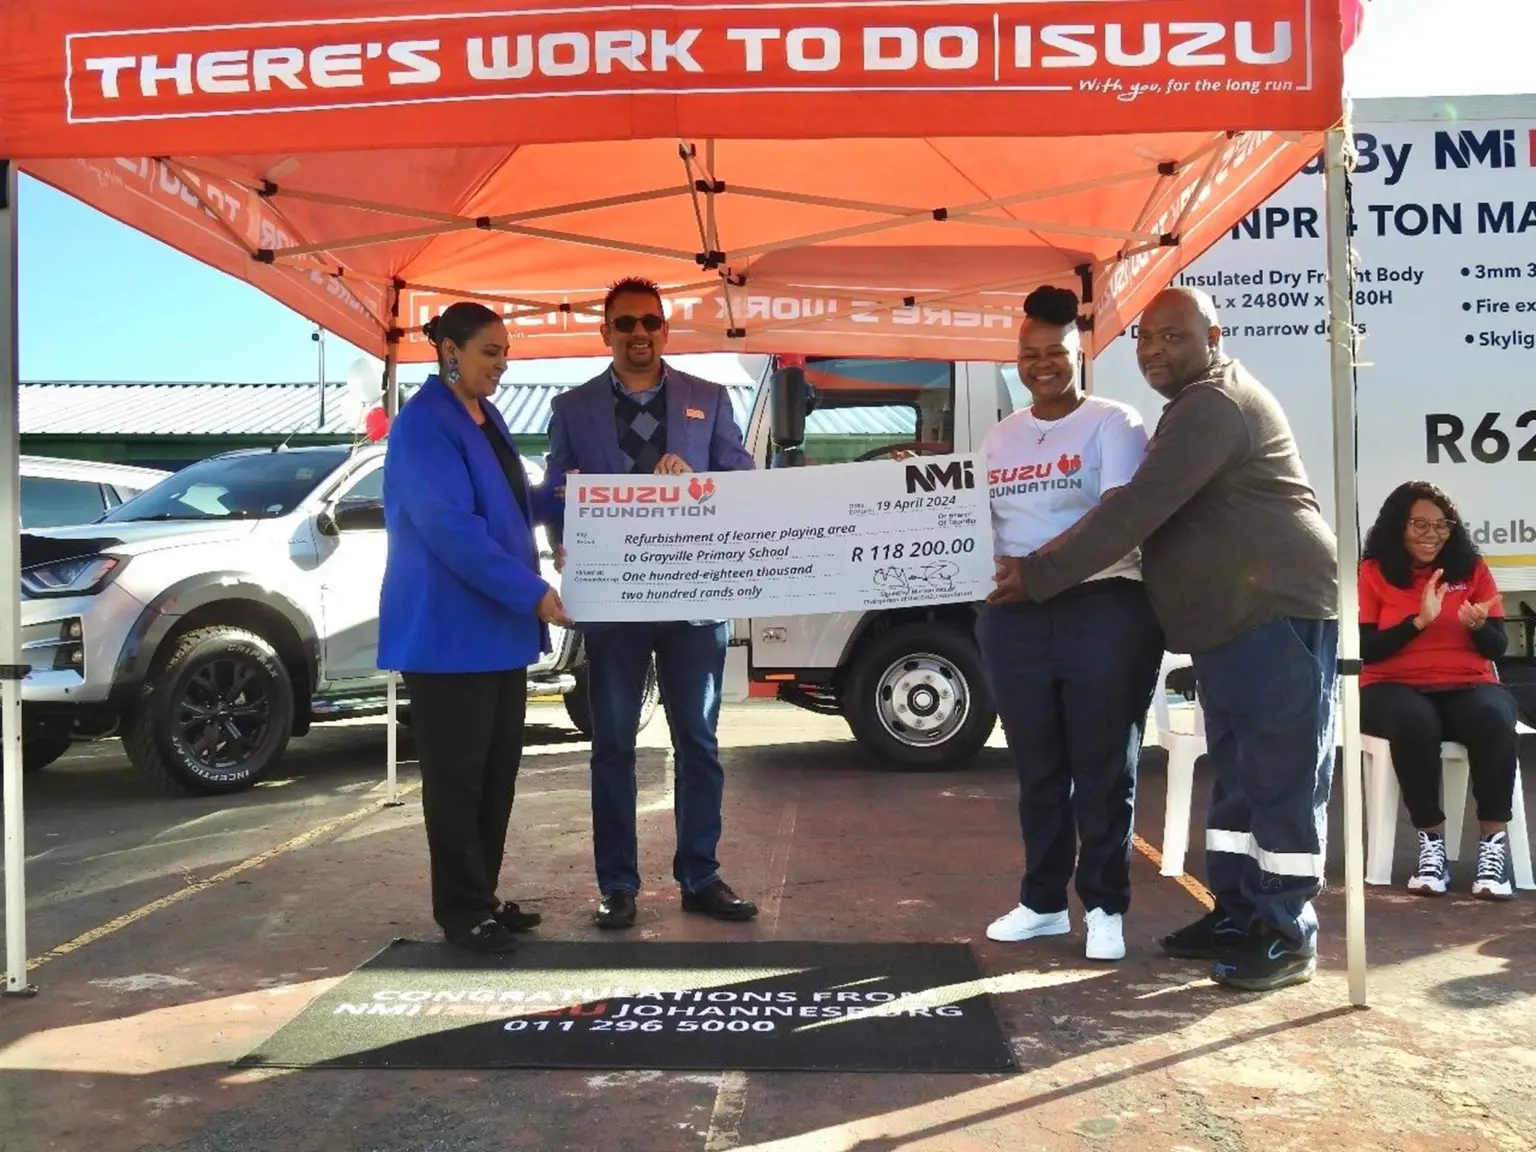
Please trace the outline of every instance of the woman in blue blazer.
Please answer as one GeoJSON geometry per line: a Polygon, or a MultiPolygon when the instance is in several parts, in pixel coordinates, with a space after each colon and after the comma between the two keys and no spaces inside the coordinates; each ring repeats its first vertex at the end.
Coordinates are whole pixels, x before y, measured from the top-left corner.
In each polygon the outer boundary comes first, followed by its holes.
{"type": "Polygon", "coordinates": [[[449,941],[479,952],[508,952],[517,945],[513,933],[532,929],[540,918],[498,898],[497,889],[521,756],[526,708],[526,670],[549,645],[548,624],[571,625],[558,594],[540,576],[534,525],[556,517],[553,493],[532,488],[500,412],[489,402],[507,365],[508,336],[503,320],[484,305],[460,301],[422,329],[438,352],[439,369],[402,408],[390,432],[383,488],[389,551],[380,604],[380,667],[403,673],[421,771],[423,807],[429,849],[434,917],[449,941]]]}

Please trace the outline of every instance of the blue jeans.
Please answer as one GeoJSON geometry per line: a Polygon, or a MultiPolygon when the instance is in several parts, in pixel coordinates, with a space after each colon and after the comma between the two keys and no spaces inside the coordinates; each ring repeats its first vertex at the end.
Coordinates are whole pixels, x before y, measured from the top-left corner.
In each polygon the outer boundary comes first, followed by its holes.
{"type": "Polygon", "coordinates": [[[1108,579],[1087,582],[1046,602],[985,606],[978,619],[977,639],[1019,782],[1019,818],[1026,857],[1019,902],[1039,914],[1066,911],[1072,881],[1086,909],[1124,915],[1131,898],[1130,868],[1137,767],[1165,640],[1139,581],[1108,579]]]}
{"type": "Polygon", "coordinates": [[[1261,625],[1214,651],[1192,657],[1204,714],[1214,782],[1207,824],[1207,877],[1220,909],[1241,927],[1267,927],[1300,944],[1315,941],[1318,925],[1312,901],[1321,890],[1326,851],[1327,815],[1335,758],[1335,695],[1338,622],[1282,618],[1261,625]]]}
{"type": "Polygon", "coordinates": [[[729,626],[665,622],[597,625],[584,633],[593,723],[591,777],[594,853],[599,891],[639,893],[636,799],[636,742],[650,656],[655,653],[661,698],[673,740],[676,843],[672,873],[686,893],[698,891],[720,879],[715,853],[721,833],[724,774],[719,760],[717,734],[729,626]]]}

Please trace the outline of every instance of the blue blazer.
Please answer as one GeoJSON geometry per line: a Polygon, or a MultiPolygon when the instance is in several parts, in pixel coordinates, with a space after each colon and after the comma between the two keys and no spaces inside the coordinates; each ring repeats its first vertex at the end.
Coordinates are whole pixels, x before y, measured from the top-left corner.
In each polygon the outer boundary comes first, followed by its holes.
{"type": "MultiPolygon", "coordinates": [[[[756,467],[732,414],[728,396],[724,387],[664,366],[667,403],[667,451],[684,459],[695,472],[749,470],[756,467]]],[[[554,398],[551,406],[549,474],[545,483],[552,488],[564,485],[564,474],[573,468],[589,474],[625,474],[631,465],[619,445],[615,416],[616,398],[611,370],[554,398]]]]}
{"type": "MultiPolygon", "coordinates": [[[[549,587],[541,577],[533,524],[550,521],[556,512],[549,484],[530,490],[528,502],[519,507],[493,449],[460,400],[433,374],[400,411],[390,431],[384,469],[384,499],[388,552],[380,605],[379,668],[432,674],[512,670],[533,664],[551,645],[548,631],[534,612],[549,587]]],[[[506,425],[495,406],[482,404],[489,421],[512,444],[506,425]]]]}

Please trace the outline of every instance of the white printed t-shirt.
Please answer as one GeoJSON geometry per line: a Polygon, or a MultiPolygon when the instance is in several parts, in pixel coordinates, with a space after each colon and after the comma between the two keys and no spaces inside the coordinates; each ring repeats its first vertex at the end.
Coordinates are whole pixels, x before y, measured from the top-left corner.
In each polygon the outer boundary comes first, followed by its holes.
{"type": "MultiPolygon", "coordinates": [[[[1104,492],[1127,483],[1143,461],[1148,438],[1139,414],[1129,405],[1090,395],[1069,415],[1054,421],[1037,420],[1028,409],[1015,412],[993,427],[980,448],[987,467],[995,547],[1000,555],[1025,556],[1042,548],[1100,504],[1104,492]]],[[[1139,549],[1090,579],[1117,577],[1140,579],[1139,549]]]]}

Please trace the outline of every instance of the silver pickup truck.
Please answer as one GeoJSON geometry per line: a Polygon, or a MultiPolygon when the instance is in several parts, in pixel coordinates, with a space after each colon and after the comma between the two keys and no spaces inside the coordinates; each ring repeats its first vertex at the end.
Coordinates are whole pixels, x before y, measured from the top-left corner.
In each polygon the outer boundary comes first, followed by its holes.
{"type": "MultiPolygon", "coordinates": [[[[23,684],[24,762],[31,771],[57,760],[75,740],[119,737],[137,771],[163,791],[219,794],[250,788],[280,760],[290,738],[321,722],[385,713],[388,681],[377,667],[378,607],[386,554],[382,500],[383,446],[252,449],[207,459],[179,471],[88,525],[26,531],[22,537],[22,659],[33,669],[23,684]]],[[[580,635],[556,628],[553,651],[527,673],[530,696],[561,695],[572,723],[586,735],[591,729],[580,635]]],[[[549,544],[539,532],[545,579],[558,585],[549,544]]],[[[652,717],[658,697],[653,671],[642,724],[652,717]]],[[[400,686],[400,717],[408,723],[410,702],[400,686]]],[[[540,482],[541,470],[529,460],[530,480],[540,482]]]]}

